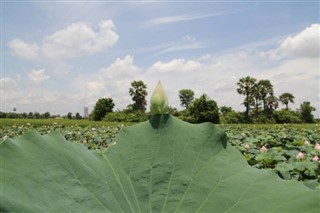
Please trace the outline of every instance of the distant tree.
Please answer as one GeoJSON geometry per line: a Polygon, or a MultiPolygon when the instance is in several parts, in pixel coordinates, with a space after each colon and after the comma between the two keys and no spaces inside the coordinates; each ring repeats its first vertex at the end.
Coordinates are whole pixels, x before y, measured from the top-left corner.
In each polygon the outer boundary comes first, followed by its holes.
{"type": "Polygon", "coordinates": [[[219,123],[219,109],[216,102],[215,101],[210,99],[205,93],[201,97],[193,101],[191,105],[189,106],[188,110],[193,122],[197,123],[208,122],[219,123]]]}
{"type": "Polygon", "coordinates": [[[70,112],[68,112],[67,117],[66,115],[67,119],[72,119],[72,113],[70,112]]]}
{"type": "Polygon", "coordinates": [[[279,102],[278,98],[272,95],[268,96],[265,100],[266,108],[265,110],[273,112],[272,111],[276,109],[277,109],[279,105],[278,100],[279,102]]]}
{"type": "Polygon", "coordinates": [[[16,112],[16,108],[14,106],[13,111],[14,112],[16,112]]]}
{"type": "Polygon", "coordinates": [[[91,118],[96,121],[100,121],[107,113],[108,112],[112,112],[115,105],[114,106],[113,99],[111,98],[102,98],[97,101],[91,114],[91,118]]]}
{"type": "Polygon", "coordinates": [[[34,112],[29,112],[28,114],[28,118],[34,118],[33,113],[34,112]]]}
{"type": "Polygon", "coordinates": [[[75,119],[80,120],[78,119],[82,119],[82,118],[79,112],[78,111],[75,115],[75,119]]]}
{"type": "Polygon", "coordinates": [[[46,119],[50,118],[50,113],[49,112],[45,112],[43,115],[44,118],[46,119]]]}
{"type": "Polygon", "coordinates": [[[298,113],[290,110],[282,109],[283,110],[276,111],[274,112],[274,116],[276,123],[300,123],[302,122],[301,117],[298,113]]]}
{"type": "Polygon", "coordinates": [[[259,98],[259,100],[261,100],[263,105],[263,109],[266,110],[267,108],[267,97],[269,96],[273,96],[274,91],[273,90],[273,86],[269,80],[261,80],[257,83],[258,91],[257,91],[259,98]]]}
{"type": "Polygon", "coordinates": [[[194,92],[190,89],[183,89],[179,91],[179,98],[181,103],[181,107],[182,106],[186,108],[188,108],[191,103],[194,99],[194,92]]]}
{"type": "Polygon", "coordinates": [[[222,106],[221,108],[220,106],[220,111],[222,115],[226,115],[228,113],[233,111],[232,107],[222,106]]]}
{"type": "Polygon", "coordinates": [[[230,111],[229,111],[225,113],[225,114],[220,117],[220,121],[223,123],[234,124],[239,123],[243,123],[244,121],[243,113],[234,111],[234,110],[230,111]]]}
{"type": "Polygon", "coordinates": [[[290,93],[284,93],[279,96],[279,100],[282,104],[286,106],[286,110],[290,109],[288,107],[289,102],[292,103],[294,103],[294,99],[295,97],[290,93]]]}
{"type": "Polygon", "coordinates": [[[245,95],[245,99],[243,103],[246,109],[245,114],[245,118],[248,122],[249,118],[250,106],[253,105],[254,101],[254,91],[257,79],[256,81],[256,79],[249,76],[246,77],[242,78],[241,78],[237,84],[238,88],[237,87],[237,92],[240,94],[245,95]]]}
{"type": "Polygon", "coordinates": [[[7,114],[8,113],[2,112],[0,110],[0,118],[6,118],[7,114]]]}
{"type": "Polygon", "coordinates": [[[299,113],[300,111],[301,118],[303,122],[308,123],[313,123],[315,122],[314,117],[312,114],[312,110],[313,111],[317,110],[313,107],[311,105],[309,101],[304,101],[300,106],[299,113]]]}
{"type": "Polygon", "coordinates": [[[147,93],[146,88],[147,90],[147,85],[142,81],[134,81],[131,83],[131,87],[129,89],[129,93],[131,97],[132,95],[132,100],[135,102],[131,105],[133,110],[134,111],[140,111],[145,112],[147,103],[146,100],[147,93]]]}
{"type": "Polygon", "coordinates": [[[27,118],[28,116],[29,115],[25,112],[23,113],[22,114],[22,118],[27,118]]]}
{"type": "Polygon", "coordinates": [[[35,112],[33,116],[35,119],[39,119],[41,116],[39,112],[35,112]]]}

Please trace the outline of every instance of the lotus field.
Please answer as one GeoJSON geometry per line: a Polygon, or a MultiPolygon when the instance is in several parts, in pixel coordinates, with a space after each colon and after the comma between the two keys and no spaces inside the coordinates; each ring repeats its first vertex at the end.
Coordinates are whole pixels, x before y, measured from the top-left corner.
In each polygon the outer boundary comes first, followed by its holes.
{"type": "MultiPolygon", "coordinates": [[[[225,131],[228,137],[228,142],[242,153],[249,164],[260,169],[272,170],[283,179],[297,179],[295,180],[310,182],[310,186],[320,190],[318,181],[320,178],[320,131],[318,124],[312,125],[292,125],[288,124],[280,125],[227,125],[221,124],[216,126],[225,131]]],[[[126,124],[83,121],[74,121],[62,120],[56,121],[52,119],[44,121],[38,120],[17,120],[13,121],[2,119],[0,127],[0,137],[1,141],[11,138],[17,137],[34,129],[42,135],[56,131],[60,132],[69,141],[75,143],[81,143],[89,149],[100,152],[104,152],[114,141],[115,135],[124,127],[133,124],[126,124]]]]}

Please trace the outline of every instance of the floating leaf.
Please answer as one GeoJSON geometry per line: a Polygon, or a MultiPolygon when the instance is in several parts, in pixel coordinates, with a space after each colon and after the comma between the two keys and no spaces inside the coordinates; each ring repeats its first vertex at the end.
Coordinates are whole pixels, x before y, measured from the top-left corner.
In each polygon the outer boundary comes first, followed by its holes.
{"type": "Polygon", "coordinates": [[[59,133],[54,133],[44,136],[31,132],[19,138],[1,143],[1,187],[0,202],[1,211],[24,212],[211,212],[318,212],[320,191],[310,189],[296,181],[285,181],[276,176],[273,172],[255,169],[249,166],[239,151],[227,144],[226,135],[219,129],[208,123],[193,125],[179,120],[169,115],[158,115],[152,117],[150,121],[145,122],[123,129],[116,139],[116,143],[110,147],[105,154],[98,154],[83,147],[66,141],[59,133]]]}

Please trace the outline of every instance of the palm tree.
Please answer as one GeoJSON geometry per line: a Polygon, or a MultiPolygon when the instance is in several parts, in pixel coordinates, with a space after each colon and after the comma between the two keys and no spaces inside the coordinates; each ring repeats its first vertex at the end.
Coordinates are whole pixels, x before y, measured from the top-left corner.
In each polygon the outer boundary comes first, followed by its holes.
{"type": "Polygon", "coordinates": [[[266,100],[268,96],[273,96],[273,86],[269,80],[261,80],[258,82],[259,88],[259,95],[261,102],[262,100],[263,105],[263,109],[266,110],[268,106],[267,101],[268,100],[266,100]]]}
{"type": "Polygon", "coordinates": [[[272,110],[277,109],[279,105],[278,102],[279,101],[278,98],[272,95],[271,95],[267,97],[265,101],[266,101],[266,106],[265,110],[267,110],[274,111],[272,110]]]}
{"type": "Polygon", "coordinates": [[[283,94],[279,96],[279,99],[282,104],[286,105],[286,110],[290,109],[288,108],[288,104],[289,102],[294,103],[294,99],[295,97],[290,93],[283,93],[283,94]]]}
{"type": "Polygon", "coordinates": [[[237,84],[238,85],[237,92],[240,94],[245,95],[245,99],[243,103],[245,105],[246,109],[245,116],[247,120],[249,119],[249,115],[250,107],[254,102],[254,96],[253,98],[254,93],[254,89],[256,84],[256,79],[249,76],[243,78],[241,78],[237,84]]]}
{"type": "Polygon", "coordinates": [[[133,81],[131,84],[131,88],[129,88],[129,93],[131,97],[132,95],[132,99],[134,102],[135,103],[131,105],[134,111],[140,111],[138,110],[145,112],[147,103],[145,97],[147,96],[147,92],[146,90],[147,88],[146,83],[145,85],[143,81],[133,81]]]}

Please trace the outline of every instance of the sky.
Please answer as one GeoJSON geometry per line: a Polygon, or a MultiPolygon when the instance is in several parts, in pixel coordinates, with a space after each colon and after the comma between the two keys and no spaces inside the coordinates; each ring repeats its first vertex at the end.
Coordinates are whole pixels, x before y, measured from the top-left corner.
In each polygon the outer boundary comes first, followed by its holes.
{"type": "Polygon", "coordinates": [[[320,118],[320,43],[320,1],[90,1],[11,1],[1,0],[1,102],[0,111],[11,112],[15,107],[17,112],[35,112],[65,115],[69,112],[83,114],[83,106],[88,106],[90,112],[99,98],[113,98],[115,105],[114,110],[121,110],[133,102],[128,92],[132,81],[141,80],[147,85],[148,90],[147,103],[156,84],[160,80],[167,94],[171,106],[182,110],[178,96],[180,89],[193,89],[196,99],[204,93],[217,102],[218,106],[228,106],[240,111],[246,110],[242,104],[244,96],[237,93],[237,83],[241,77],[251,76],[259,80],[270,80],[273,85],[276,97],[287,91],[295,96],[295,104],[289,104],[289,108],[296,110],[303,101],[310,101],[312,106],[316,108],[315,116],[320,118]]]}

